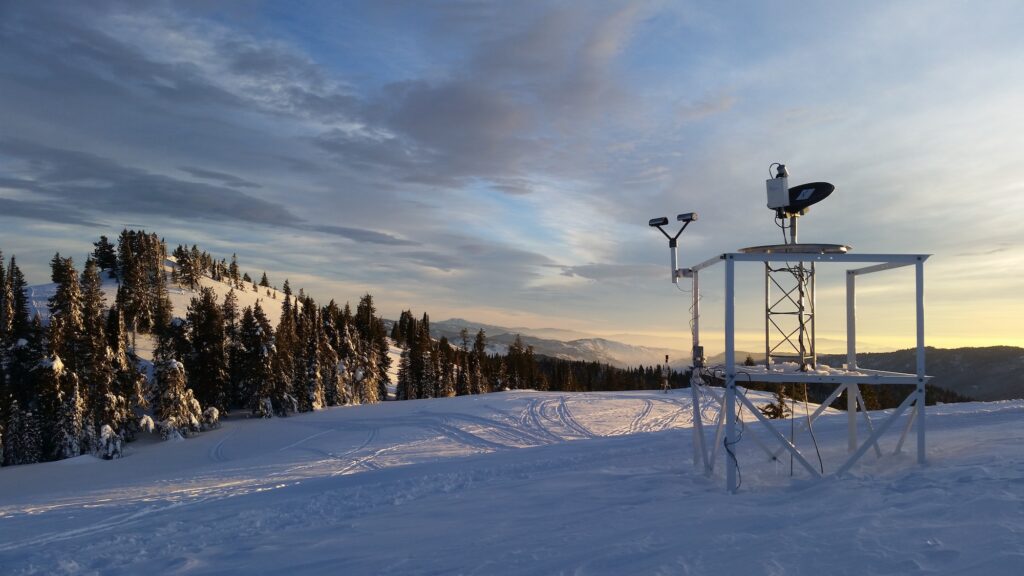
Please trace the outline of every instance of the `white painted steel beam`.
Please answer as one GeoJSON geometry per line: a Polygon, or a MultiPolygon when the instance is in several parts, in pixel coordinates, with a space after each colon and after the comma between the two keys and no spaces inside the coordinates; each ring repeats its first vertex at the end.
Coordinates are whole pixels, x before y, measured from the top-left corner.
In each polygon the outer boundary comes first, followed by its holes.
{"type": "Polygon", "coordinates": [[[922,465],[926,464],[926,440],[925,436],[926,430],[925,425],[926,395],[925,356],[924,300],[924,277],[923,260],[919,260],[916,266],[916,317],[917,347],[916,370],[918,378],[917,391],[919,413],[917,421],[917,453],[918,463],[922,465]]]}
{"type": "Polygon", "coordinates": [[[847,270],[848,274],[855,275],[864,275],[876,272],[909,266],[915,264],[915,262],[900,262],[896,263],[883,263],[871,266],[855,269],[847,270]]]}
{"type": "Polygon", "coordinates": [[[726,435],[727,461],[726,466],[727,488],[729,492],[734,493],[738,490],[737,463],[734,449],[736,442],[736,414],[735,405],[736,401],[735,328],[735,261],[733,255],[726,255],[725,289],[725,333],[726,389],[725,397],[726,423],[726,435]]]}
{"type": "MultiPolygon", "coordinates": [[[[858,386],[856,389],[856,400],[860,407],[868,429],[869,435],[873,435],[875,431],[872,421],[869,415],[869,412],[863,397],[858,386]]],[[[877,457],[881,458],[882,454],[881,450],[877,442],[875,442],[874,447],[877,457]]]]}
{"type": "Polygon", "coordinates": [[[918,396],[910,393],[891,415],[886,418],[869,438],[855,453],[850,456],[846,462],[837,470],[836,475],[841,476],[851,468],[863,455],[888,429],[903,413],[911,403],[915,401],[918,396]]]}
{"type": "Polygon", "coordinates": [[[789,451],[800,464],[813,476],[820,478],[822,475],[818,469],[813,467],[803,456],[801,452],[791,443],[772,425],[770,420],[760,413],[748,398],[740,394],[738,397],[741,403],[745,404],[749,409],[753,413],[769,432],[785,449],[789,451]]]}
{"type": "Polygon", "coordinates": [[[825,254],[809,253],[726,253],[721,256],[727,259],[731,257],[736,262],[791,262],[797,260],[808,262],[861,263],[897,263],[914,264],[925,261],[930,255],[923,254],[919,255],[907,254],[868,254],[846,253],[829,253],[825,254]]]}

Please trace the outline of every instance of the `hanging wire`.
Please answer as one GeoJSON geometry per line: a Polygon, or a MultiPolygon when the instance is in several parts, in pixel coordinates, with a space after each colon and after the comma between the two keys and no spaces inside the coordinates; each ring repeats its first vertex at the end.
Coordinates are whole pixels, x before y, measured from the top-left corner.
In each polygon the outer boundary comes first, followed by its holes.
{"type": "Polygon", "coordinates": [[[819,467],[822,474],[824,475],[823,462],[813,429],[808,402],[808,386],[805,382],[803,386],[804,390],[804,399],[805,415],[807,418],[807,427],[813,442],[819,463],[819,467]]]}
{"type": "MultiPolygon", "coordinates": [[[[791,429],[790,442],[795,449],[795,393],[791,399],[791,408],[790,406],[791,414],[791,429]]],[[[790,451],[790,476],[794,476],[794,456],[792,451],[790,451]]]]}

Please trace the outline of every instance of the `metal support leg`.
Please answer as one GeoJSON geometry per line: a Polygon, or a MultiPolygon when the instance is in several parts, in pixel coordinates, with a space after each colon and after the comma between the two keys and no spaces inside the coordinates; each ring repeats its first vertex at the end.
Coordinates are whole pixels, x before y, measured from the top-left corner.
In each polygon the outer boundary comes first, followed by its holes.
{"type": "Polygon", "coordinates": [[[917,335],[917,355],[916,370],[918,381],[916,393],[918,414],[917,423],[917,458],[920,465],[926,465],[925,422],[926,391],[925,384],[925,344],[924,321],[924,260],[919,256],[916,265],[916,313],[917,335]]]}
{"type": "Polygon", "coordinates": [[[738,489],[737,463],[735,459],[736,429],[736,390],[735,341],[735,260],[730,256],[726,259],[725,288],[725,337],[726,389],[725,400],[726,422],[726,474],[727,488],[730,493],[735,493],[738,489]]]}
{"type": "MultiPolygon", "coordinates": [[[[856,387],[856,397],[867,426],[869,435],[873,435],[875,431],[871,418],[870,418],[868,409],[862,395],[861,394],[858,387],[856,387]]],[[[874,444],[874,449],[877,457],[881,458],[882,454],[881,449],[876,441],[874,444]]]]}
{"type": "MultiPolygon", "coordinates": [[[[915,410],[911,411],[906,424],[900,438],[894,451],[894,454],[901,453],[903,445],[908,434],[912,428],[918,412],[915,405],[915,410]]],[[[916,389],[914,393],[916,394],[916,389]]]]}

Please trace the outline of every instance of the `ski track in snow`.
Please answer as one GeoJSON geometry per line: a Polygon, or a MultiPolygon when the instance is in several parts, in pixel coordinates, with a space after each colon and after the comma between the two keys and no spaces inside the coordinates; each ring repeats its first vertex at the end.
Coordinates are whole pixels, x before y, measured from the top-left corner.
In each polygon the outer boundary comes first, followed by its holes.
{"type": "MultiPolygon", "coordinates": [[[[575,394],[524,392],[432,400],[332,409],[285,419],[225,420],[222,428],[179,443],[130,443],[127,457],[109,463],[90,458],[0,469],[0,574],[274,573],[429,574],[940,574],[1017,575],[1024,564],[1024,427],[1018,426],[1024,402],[929,407],[929,467],[915,467],[912,453],[892,455],[893,431],[883,438],[883,458],[869,454],[848,478],[812,482],[805,477],[789,478],[788,466],[769,462],[753,441],[736,445],[745,485],[739,495],[723,493],[724,453],[714,477],[708,479],[690,468],[690,390],[642,392],[575,394]]],[[[845,415],[827,416],[814,425],[827,467],[845,458],[845,415]]],[[[704,422],[712,424],[718,412],[702,397],[704,422]]]]}

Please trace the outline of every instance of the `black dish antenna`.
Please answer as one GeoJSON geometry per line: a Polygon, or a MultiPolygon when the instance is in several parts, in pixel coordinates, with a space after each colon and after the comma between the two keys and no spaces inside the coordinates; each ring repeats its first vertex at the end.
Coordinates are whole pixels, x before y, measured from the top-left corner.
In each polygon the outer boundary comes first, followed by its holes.
{"type": "Polygon", "coordinates": [[[788,170],[784,164],[774,163],[769,168],[770,173],[772,167],[777,168],[774,177],[766,180],[767,196],[767,207],[773,210],[778,220],[790,219],[791,243],[796,243],[796,217],[806,214],[809,207],[827,198],[835,189],[834,185],[826,182],[815,182],[803,184],[790,188],[788,184],[788,170]]]}

